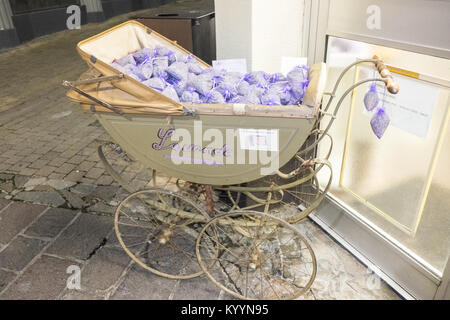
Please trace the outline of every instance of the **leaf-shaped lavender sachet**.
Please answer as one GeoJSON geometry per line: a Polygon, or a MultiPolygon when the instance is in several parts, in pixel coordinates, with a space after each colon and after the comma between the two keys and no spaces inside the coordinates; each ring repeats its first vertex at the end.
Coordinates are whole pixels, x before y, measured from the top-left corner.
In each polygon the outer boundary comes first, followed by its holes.
{"type": "Polygon", "coordinates": [[[365,108],[369,111],[371,111],[377,106],[379,102],[379,98],[376,89],[376,84],[374,83],[372,84],[371,85],[369,91],[365,94],[364,101],[365,108]]]}
{"type": "Polygon", "coordinates": [[[373,131],[380,140],[389,125],[390,121],[389,117],[383,108],[379,108],[375,113],[372,118],[370,122],[373,131]]]}

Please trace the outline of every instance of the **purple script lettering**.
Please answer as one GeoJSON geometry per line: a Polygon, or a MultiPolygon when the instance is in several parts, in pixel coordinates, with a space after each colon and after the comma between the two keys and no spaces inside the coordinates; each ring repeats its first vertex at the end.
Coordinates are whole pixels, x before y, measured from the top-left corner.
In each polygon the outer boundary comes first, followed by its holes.
{"type": "Polygon", "coordinates": [[[216,149],[209,147],[204,147],[192,144],[193,145],[181,145],[177,143],[167,144],[168,140],[174,133],[176,129],[168,129],[165,133],[162,128],[158,130],[157,136],[160,140],[159,142],[155,142],[152,144],[152,148],[159,151],[171,149],[177,151],[183,150],[184,151],[189,151],[200,152],[212,155],[222,155],[226,157],[232,156],[232,151],[228,149],[228,145],[224,145],[222,148],[216,149]]]}

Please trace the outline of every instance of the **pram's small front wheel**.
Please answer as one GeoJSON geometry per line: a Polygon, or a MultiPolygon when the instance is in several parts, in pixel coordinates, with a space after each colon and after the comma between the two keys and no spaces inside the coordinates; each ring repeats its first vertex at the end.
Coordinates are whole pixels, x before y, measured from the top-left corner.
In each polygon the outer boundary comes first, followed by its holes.
{"type": "Polygon", "coordinates": [[[230,294],[241,299],[274,299],[285,300],[298,298],[308,290],[314,281],[317,268],[315,256],[312,249],[306,240],[302,237],[297,229],[279,218],[259,212],[249,211],[240,211],[226,214],[216,217],[208,222],[201,231],[197,240],[196,249],[197,258],[202,269],[209,278],[219,287],[230,294]]]}
{"type": "Polygon", "coordinates": [[[128,255],[138,264],[144,268],[160,276],[176,279],[187,279],[197,277],[203,273],[198,264],[195,253],[195,241],[206,220],[206,212],[192,200],[183,194],[157,188],[135,192],[122,201],[116,210],[114,223],[116,235],[121,245],[128,255]]]}

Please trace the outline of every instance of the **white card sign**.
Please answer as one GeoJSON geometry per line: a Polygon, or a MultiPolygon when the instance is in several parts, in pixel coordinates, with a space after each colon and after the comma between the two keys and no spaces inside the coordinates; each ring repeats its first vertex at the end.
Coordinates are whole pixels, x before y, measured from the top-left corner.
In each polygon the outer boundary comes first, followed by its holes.
{"type": "MultiPolygon", "coordinates": [[[[385,91],[385,87],[383,83],[377,81],[377,92],[380,99],[378,107],[384,106],[386,112],[391,120],[391,125],[415,135],[423,139],[427,137],[435,105],[436,105],[439,93],[439,87],[418,80],[396,74],[394,74],[395,80],[399,83],[400,91],[395,96],[385,91]]],[[[364,114],[371,116],[375,111],[369,113],[363,106],[364,114]]]]}
{"type": "Polygon", "coordinates": [[[277,129],[239,129],[239,135],[240,145],[241,149],[245,150],[266,151],[274,151],[278,152],[279,150],[278,146],[279,138],[277,129]]]}
{"type": "Polygon", "coordinates": [[[307,58],[305,57],[291,57],[283,56],[281,60],[281,70],[279,71],[285,75],[290,72],[293,68],[297,66],[306,65],[307,63],[307,58]]]}
{"type": "Polygon", "coordinates": [[[229,72],[234,72],[247,73],[247,64],[246,59],[225,59],[221,60],[214,60],[212,63],[213,68],[220,69],[224,69],[228,71],[229,72]]]}

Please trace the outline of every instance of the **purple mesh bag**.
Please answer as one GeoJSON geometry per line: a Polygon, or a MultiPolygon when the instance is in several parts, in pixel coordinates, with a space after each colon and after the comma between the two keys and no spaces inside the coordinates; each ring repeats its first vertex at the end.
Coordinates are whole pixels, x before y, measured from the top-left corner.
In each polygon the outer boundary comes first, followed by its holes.
{"type": "Polygon", "coordinates": [[[279,95],[277,94],[268,92],[261,97],[261,103],[264,105],[281,105],[281,100],[279,95]]]}
{"type": "Polygon", "coordinates": [[[173,87],[173,86],[168,85],[162,92],[162,94],[177,102],[180,102],[179,98],[177,93],[173,87]]]}
{"type": "Polygon", "coordinates": [[[281,81],[273,83],[269,86],[267,93],[275,94],[279,96],[281,104],[286,105],[291,101],[292,97],[291,92],[291,88],[288,82],[286,81],[281,81]]]}
{"type": "Polygon", "coordinates": [[[242,79],[237,85],[237,90],[238,94],[243,96],[248,94],[250,86],[250,84],[244,80],[242,79]]]}
{"type": "Polygon", "coordinates": [[[378,138],[381,139],[390,123],[390,119],[386,112],[385,112],[384,108],[379,108],[374,114],[370,122],[373,131],[378,138]]]}
{"type": "Polygon", "coordinates": [[[134,55],[129,54],[119,59],[114,61],[115,62],[119,64],[120,66],[124,67],[129,64],[136,66],[136,61],[133,56],[134,55]]]}
{"type": "Polygon", "coordinates": [[[153,56],[156,57],[164,57],[164,56],[168,57],[174,55],[174,52],[166,47],[165,47],[158,45],[153,49],[153,56]]]}
{"type": "Polygon", "coordinates": [[[147,85],[147,86],[159,91],[163,91],[166,86],[166,82],[163,79],[156,77],[152,78],[151,78],[143,82],[143,84],[147,85]]]}
{"type": "Polygon", "coordinates": [[[212,82],[213,87],[215,87],[219,85],[221,81],[223,81],[224,78],[226,74],[226,70],[224,69],[206,68],[208,69],[204,69],[200,75],[200,76],[204,76],[205,78],[208,76],[212,82]]]}
{"type": "Polygon", "coordinates": [[[182,93],[181,98],[180,100],[183,102],[200,103],[202,102],[199,95],[195,90],[195,89],[188,87],[187,90],[182,93]]]}
{"type": "Polygon", "coordinates": [[[155,77],[161,77],[161,76],[165,78],[167,77],[166,70],[169,66],[168,59],[167,57],[158,57],[153,59],[153,72],[152,76],[155,77]]]}
{"type": "Polygon", "coordinates": [[[372,83],[368,92],[365,94],[364,99],[364,103],[365,107],[368,111],[372,111],[378,105],[379,101],[379,99],[376,88],[376,84],[374,83],[372,83]]]}
{"type": "Polygon", "coordinates": [[[224,80],[215,88],[217,91],[221,93],[221,94],[225,99],[228,102],[234,97],[238,94],[236,89],[235,82],[234,82],[230,80],[224,80]]]}
{"type": "Polygon", "coordinates": [[[151,49],[147,48],[144,48],[134,53],[133,56],[134,59],[138,65],[145,63],[149,61],[153,58],[153,52],[151,49]]]}
{"type": "Polygon", "coordinates": [[[308,68],[305,66],[296,66],[287,74],[287,78],[288,82],[291,87],[291,92],[292,98],[290,103],[295,104],[300,103],[303,99],[305,93],[305,89],[309,83],[308,78],[308,68]]]}
{"type": "Polygon", "coordinates": [[[262,86],[263,87],[267,87],[268,83],[269,75],[266,73],[262,71],[257,71],[248,73],[244,76],[244,80],[248,82],[249,84],[253,85],[253,84],[262,86]]]}
{"type": "Polygon", "coordinates": [[[138,66],[137,69],[136,73],[141,80],[143,81],[147,80],[151,78],[153,73],[153,64],[150,60],[149,62],[147,62],[138,66]]]}
{"type": "Polygon", "coordinates": [[[245,75],[239,72],[227,72],[224,76],[224,81],[231,81],[237,83],[243,79],[245,75]]]}
{"type": "Polygon", "coordinates": [[[191,55],[189,55],[186,59],[186,63],[188,67],[189,72],[197,75],[202,73],[203,69],[204,69],[201,64],[197,61],[195,57],[191,55]]]}
{"type": "Polygon", "coordinates": [[[187,85],[187,81],[185,80],[181,80],[173,84],[173,86],[176,91],[178,95],[179,96],[183,95],[182,94],[186,89],[187,85]]]}
{"type": "Polygon", "coordinates": [[[251,105],[256,105],[261,104],[261,101],[259,97],[253,92],[249,92],[246,96],[237,96],[233,103],[241,103],[251,105]]]}
{"type": "Polygon", "coordinates": [[[202,102],[205,103],[214,104],[218,104],[225,103],[226,102],[224,97],[218,91],[214,89],[213,89],[208,92],[202,97],[202,102]]]}
{"type": "Polygon", "coordinates": [[[211,76],[208,74],[201,74],[197,76],[193,74],[189,74],[188,77],[187,85],[195,89],[199,94],[204,95],[210,91],[213,87],[213,81],[211,80],[211,76]]]}
{"type": "Polygon", "coordinates": [[[256,95],[259,98],[264,94],[266,93],[266,88],[265,88],[259,84],[253,84],[249,86],[249,90],[247,94],[247,95],[252,94],[256,95]]]}
{"type": "Polygon", "coordinates": [[[166,72],[169,76],[168,82],[173,83],[177,83],[177,82],[182,80],[186,81],[188,76],[188,67],[185,63],[181,62],[173,62],[166,70],[166,72]]]}
{"type": "Polygon", "coordinates": [[[281,81],[285,81],[288,79],[281,73],[276,73],[271,75],[270,75],[269,79],[269,83],[275,83],[281,81]]]}
{"type": "Polygon", "coordinates": [[[138,69],[135,65],[131,64],[128,64],[124,66],[121,66],[117,64],[114,64],[114,67],[118,69],[121,73],[125,74],[139,81],[141,81],[141,79],[138,75],[138,69]]]}

